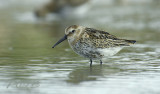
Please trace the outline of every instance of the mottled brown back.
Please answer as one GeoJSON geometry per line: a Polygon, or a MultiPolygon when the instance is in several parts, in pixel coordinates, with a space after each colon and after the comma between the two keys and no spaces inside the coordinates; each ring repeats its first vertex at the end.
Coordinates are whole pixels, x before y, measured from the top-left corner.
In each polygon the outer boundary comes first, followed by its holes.
{"type": "Polygon", "coordinates": [[[98,30],[91,28],[86,28],[85,31],[89,36],[89,38],[85,40],[90,40],[87,42],[93,43],[91,44],[98,48],[106,48],[115,47],[126,46],[130,46],[128,45],[133,44],[137,41],[133,40],[120,39],[113,35],[109,34],[109,33],[104,31],[98,30]]]}

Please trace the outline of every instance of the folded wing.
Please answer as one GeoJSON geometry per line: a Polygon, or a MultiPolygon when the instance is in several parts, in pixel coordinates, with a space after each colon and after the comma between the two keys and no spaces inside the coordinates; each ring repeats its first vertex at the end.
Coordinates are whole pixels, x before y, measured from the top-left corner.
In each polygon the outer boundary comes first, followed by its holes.
{"type": "Polygon", "coordinates": [[[120,39],[113,35],[109,34],[109,33],[104,31],[98,30],[91,28],[86,28],[85,32],[87,33],[89,37],[88,39],[92,44],[93,45],[98,48],[106,48],[115,47],[128,46],[135,43],[137,41],[133,40],[120,39]]]}

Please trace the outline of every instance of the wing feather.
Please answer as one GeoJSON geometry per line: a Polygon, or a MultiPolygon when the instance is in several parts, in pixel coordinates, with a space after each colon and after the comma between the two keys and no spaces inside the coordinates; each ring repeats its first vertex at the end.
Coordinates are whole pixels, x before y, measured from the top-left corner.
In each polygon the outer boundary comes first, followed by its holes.
{"type": "Polygon", "coordinates": [[[115,40],[118,39],[116,36],[112,35],[107,32],[99,30],[98,30],[91,28],[87,28],[85,29],[86,33],[91,37],[89,38],[98,39],[111,39],[115,40]]]}
{"type": "Polygon", "coordinates": [[[87,40],[91,42],[89,43],[93,43],[91,44],[98,48],[107,48],[114,47],[129,46],[131,44],[133,44],[137,41],[133,40],[130,40],[120,39],[113,35],[109,34],[109,33],[104,31],[98,30],[91,28],[86,28],[85,31],[89,37],[87,40]]]}

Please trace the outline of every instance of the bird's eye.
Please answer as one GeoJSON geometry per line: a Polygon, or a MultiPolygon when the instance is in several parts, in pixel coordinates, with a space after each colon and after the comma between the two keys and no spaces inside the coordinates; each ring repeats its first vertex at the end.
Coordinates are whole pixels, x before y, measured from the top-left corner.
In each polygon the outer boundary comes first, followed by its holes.
{"type": "Polygon", "coordinates": [[[72,33],[76,32],[74,31],[76,30],[72,30],[72,33]]]}

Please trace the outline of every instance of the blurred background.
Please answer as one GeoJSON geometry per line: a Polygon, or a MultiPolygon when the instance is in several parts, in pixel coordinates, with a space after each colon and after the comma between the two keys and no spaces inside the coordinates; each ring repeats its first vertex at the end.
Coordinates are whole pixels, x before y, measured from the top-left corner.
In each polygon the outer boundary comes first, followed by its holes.
{"type": "Polygon", "coordinates": [[[104,94],[117,94],[121,93],[128,94],[160,94],[160,16],[160,0],[0,0],[0,94],[36,94],[34,93],[42,94],[90,94],[88,93],[97,94],[99,93],[104,94]],[[105,60],[103,66],[99,66],[99,62],[95,61],[93,62],[93,66],[91,69],[89,66],[88,60],[75,54],[69,46],[67,41],[52,49],[53,44],[64,35],[64,29],[69,26],[75,24],[107,31],[110,33],[115,35],[120,38],[124,38],[137,40],[136,44],[131,47],[125,48],[116,55],[105,60]]]}

